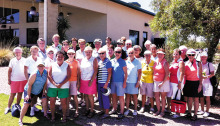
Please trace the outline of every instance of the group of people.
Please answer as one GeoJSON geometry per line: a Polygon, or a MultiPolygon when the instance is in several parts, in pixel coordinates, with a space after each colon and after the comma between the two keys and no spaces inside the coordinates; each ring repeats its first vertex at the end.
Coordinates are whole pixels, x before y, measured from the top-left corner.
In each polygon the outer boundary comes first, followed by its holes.
{"type": "MultiPolygon", "coordinates": [[[[209,80],[214,74],[214,68],[212,63],[207,62],[208,55],[205,51],[200,54],[201,62],[197,62],[195,58],[196,51],[193,49],[187,49],[185,45],[173,50],[173,61],[169,64],[165,58],[166,53],[164,49],[157,49],[156,45],[147,40],[144,44],[146,49],[143,53],[144,57],[141,56],[142,48],[138,45],[132,46],[132,41],[123,37],[117,41],[117,47],[112,46],[111,37],[106,37],[106,45],[102,46],[102,39],[94,39],[94,49],[86,45],[86,41],[83,39],[72,38],[71,44],[66,40],[59,44],[59,35],[55,34],[52,39],[54,44],[51,47],[45,48],[45,42],[41,37],[37,41],[38,46],[33,46],[30,48],[31,56],[26,59],[22,57],[22,49],[19,47],[14,48],[15,58],[11,59],[9,64],[8,79],[8,83],[11,88],[11,94],[8,102],[8,106],[5,110],[5,114],[9,113],[11,105],[16,94],[17,94],[17,100],[16,104],[19,104],[24,91],[24,104],[20,113],[19,124],[23,125],[22,120],[30,104],[31,106],[30,116],[34,116],[34,112],[39,110],[35,106],[38,96],[42,101],[42,106],[45,118],[50,119],[53,123],[55,120],[55,104],[58,96],[59,100],[60,98],[63,117],[61,122],[65,122],[70,115],[69,106],[72,96],[74,100],[75,113],[72,117],[77,118],[79,115],[78,104],[86,104],[84,112],[79,114],[92,118],[95,114],[94,107],[94,98],[98,97],[99,105],[102,110],[99,114],[102,119],[108,118],[112,114],[117,114],[117,105],[119,100],[120,106],[120,111],[117,118],[122,119],[130,113],[130,107],[131,99],[134,105],[133,115],[137,116],[138,96],[142,97],[141,107],[139,113],[145,113],[145,104],[150,102],[150,112],[155,116],[163,117],[166,111],[170,112],[170,105],[171,101],[175,96],[178,91],[176,99],[180,99],[182,91],[187,102],[188,110],[186,117],[192,120],[196,120],[199,113],[205,117],[209,116],[210,98],[213,89],[209,80]],[[47,115],[48,107],[48,100],[51,113],[51,118],[47,115]],[[199,97],[202,105],[202,110],[198,112],[199,104],[199,97]],[[194,101],[194,114],[192,117],[192,104],[194,101]],[[206,101],[206,110],[204,110],[204,96],[206,101]],[[81,97],[79,102],[77,94],[81,93],[81,97]],[[156,104],[156,111],[154,108],[154,100],[156,104]],[[112,109],[110,110],[111,105],[112,109]]],[[[175,113],[172,118],[179,118],[181,113],[175,113]]]]}

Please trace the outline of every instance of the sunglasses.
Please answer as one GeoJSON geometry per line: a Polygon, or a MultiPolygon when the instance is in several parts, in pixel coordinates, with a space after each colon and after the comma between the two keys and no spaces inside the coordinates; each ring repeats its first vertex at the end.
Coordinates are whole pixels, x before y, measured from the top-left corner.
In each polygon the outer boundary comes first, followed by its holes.
{"type": "Polygon", "coordinates": [[[130,53],[128,54],[134,54],[132,53],[134,52],[130,53]]]}
{"type": "Polygon", "coordinates": [[[63,44],[63,46],[68,46],[68,44],[63,44]]]}
{"type": "Polygon", "coordinates": [[[100,55],[104,55],[106,53],[97,53],[100,55]]]}
{"type": "Polygon", "coordinates": [[[68,53],[68,55],[74,55],[74,53],[68,53]]]}
{"type": "Polygon", "coordinates": [[[44,67],[46,66],[40,65],[37,67],[44,67]]]}
{"type": "Polygon", "coordinates": [[[53,52],[49,52],[48,54],[55,54],[53,52]]]}
{"type": "Polygon", "coordinates": [[[133,45],[131,44],[125,44],[128,45],[133,45]]]}
{"type": "Polygon", "coordinates": [[[117,43],[117,45],[123,45],[123,43],[117,43]]]}
{"type": "Polygon", "coordinates": [[[188,54],[188,56],[195,56],[195,54],[188,54]]]}
{"type": "Polygon", "coordinates": [[[122,52],[120,51],[116,51],[114,52],[120,54],[122,52]]]}

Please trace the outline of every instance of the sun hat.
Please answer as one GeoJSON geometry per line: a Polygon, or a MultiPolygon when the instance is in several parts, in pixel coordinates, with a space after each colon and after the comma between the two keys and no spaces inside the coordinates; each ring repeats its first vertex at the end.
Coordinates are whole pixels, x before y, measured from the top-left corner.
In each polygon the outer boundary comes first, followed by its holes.
{"type": "Polygon", "coordinates": [[[162,51],[158,51],[157,54],[161,53],[159,54],[164,54],[166,53],[162,51]]]}
{"type": "Polygon", "coordinates": [[[196,54],[196,51],[193,49],[189,49],[186,54],[188,55],[189,54],[196,54]]]}
{"type": "Polygon", "coordinates": [[[102,45],[102,40],[98,38],[94,40],[94,45],[95,43],[96,42],[100,42],[102,45]]]}
{"type": "Polygon", "coordinates": [[[144,52],[144,55],[149,55],[150,54],[151,56],[151,51],[147,50],[144,52]]]}
{"type": "Polygon", "coordinates": [[[208,57],[208,55],[206,51],[204,51],[200,54],[200,58],[201,56],[205,56],[208,57]]]}
{"type": "Polygon", "coordinates": [[[69,53],[74,53],[76,52],[72,49],[70,49],[66,52],[69,53]]]}
{"type": "Polygon", "coordinates": [[[40,60],[40,61],[37,62],[37,66],[41,65],[45,66],[45,63],[44,62],[40,60]]]}
{"type": "Polygon", "coordinates": [[[108,96],[110,95],[111,91],[112,90],[108,87],[107,86],[106,92],[102,92],[103,95],[108,96]]]}

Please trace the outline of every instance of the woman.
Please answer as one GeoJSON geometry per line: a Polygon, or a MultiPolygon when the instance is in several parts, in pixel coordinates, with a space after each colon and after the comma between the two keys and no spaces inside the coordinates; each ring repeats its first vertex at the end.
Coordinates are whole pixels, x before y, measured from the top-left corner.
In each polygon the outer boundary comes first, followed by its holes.
{"type": "MultiPolygon", "coordinates": [[[[169,68],[170,76],[170,87],[171,85],[170,92],[168,94],[167,98],[170,105],[171,99],[171,98],[174,99],[176,94],[179,89],[180,91],[179,93],[176,98],[177,100],[181,100],[181,94],[180,92],[182,92],[183,84],[184,75],[185,69],[185,65],[183,61],[182,61],[180,57],[181,55],[181,51],[178,49],[174,49],[173,54],[173,61],[170,66],[169,68]]],[[[180,113],[177,113],[173,115],[172,118],[176,118],[180,117],[180,113]]],[[[167,109],[170,110],[170,107],[167,109]]]]}
{"type": "Polygon", "coordinates": [[[98,81],[98,95],[99,105],[102,110],[103,108],[103,111],[98,115],[105,114],[100,118],[104,119],[110,117],[109,114],[110,103],[109,96],[106,96],[102,94],[105,93],[107,88],[109,87],[111,77],[112,73],[112,66],[110,61],[107,57],[106,59],[106,50],[104,48],[100,48],[102,49],[99,49],[98,53],[99,53],[100,60],[98,62],[98,75],[97,73],[98,81]]]}
{"type": "Polygon", "coordinates": [[[72,49],[71,49],[67,51],[67,54],[69,58],[65,61],[69,64],[71,71],[71,76],[69,80],[70,85],[69,87],[69,91],[70,95],[67,99],[67,118],[69,115],[69,105],[71,97],[75,98],[74,99],[75,105],[76,112],[75,110],[74,118],[77,118],[79,116],[78,105],[77,90],[79,88],[79,84],[80,80],[79,81],[80,75],[80,70],[79,66],[80,66],[78,62],[74,57],[75,57],[75,51],[72,49]]]}
{"type": "Polygon", "coordinates": [[[51,117],[51,122],[55,122],[55,107],[56,97],[60,98],[62,108],[63,116],[61,122],[65,123],[66,121],[67,100],[67,99],[69,96],[69,80],[71,75],[71,71],[69,65],[65,62],[64,61],[64,52],[62,51],[58,51],[56,55],[56,62],[53,63],[50,67],[48,71],[49,72],[48,77],[49,81],[50,81],[47,95],[50,97],[50,106],[52,118],[51,117]]]}
{"type": "Polygon", "coordinates": [[[153,113],[154,111],[154,97],[153,90],[154,86],[153,75],[153,67],[155,62],[151,58],[151,52],[148,50],[147,49],[144,53],[145,60],[142,63],[142,71],[141,80],[140,89],[140,93],[142,96],[142,106],[140,110],[141,114],[142,113],[144,112],[144,108],[146,100],[146,96],[148,96],[150,100],[151,104],[150,113],[153,113]]]}
{"type": "Polygon", "coordinates": [[[167,92],[171,91],[170,90],[169,77],[169,67],[168,63],[165,58],[165,54],[163,49],[159,49],[157,53],[158,57],[158,59],[155,63],[153,67],[153,75],[154,85],[154,89],[153,89],[156,102],[157,110],[157,112],[153,114],[156,116],[159,115],[161,117],[162,117],[166,114],[164,113],[166,102],[166,98],[167,92]],[[162,106],[161,113],[160,110],[160,98],[161,96],[162,106]]]}
{"type": "Polygon", "coordinates": [[[110,60],[115,58],[114,51],[114,47],[115,46],[111,45],[108,47],[108,51],[107,54],[108,52],[107,58],[110,60]]]}
{"type": "Polygon", "coordinates": [[[157,48],[155,44],[151,44],[150,48],[151,50],[152,56],[151,54],[151,58],[154,62],[155,61],[158,59],[157,54],[157,48]]]}
{"type": "Polygon", "coordinates": [[[76,38],[72,38],[72,47],[71,47],[75,52],[80,49],[78,45],[77,47],[78,39],[76,38]]]}
{"type": "Polygon", "coordinates": [[[191,119],[193,121],[197,120],[197,113],[199,105],[199,97],[202,97],[202,67],[201,63],[196,61],[195,57],[196,51],[193,49],[189,49],[186,54],[189,59],[189,60],[185,62],[185,75],[186,81],[183,89],[184,97],[185,95],[188,99],[188,112],[186,116],[186,117],[191,119]],[[194,116],[191,116],[192,104],[193,101],[194,103],[194,116]]]}
{"type": "Polygon", "coordinates": [[[22,94],[24,91],[24,87],[27,82],[27,78],[26,80],[23,70],[24,71],[25,58],[22,57],[22,49],[19,47],[17,47],[13,49],[14,55],[15,53],[15,58],[11,59],[9,63],[8,76],[8,84],[10,85],[11,91],[10,96],[8,102],[8,106],[5,110],[5,114],[12,110],[10,109],[14,99],[14,98],[17,93],[17,99],[16,104],[19,105],[21,100],[22,94]]]}
{"type": "Polygon", "coordinates": [[[137,100],[138,93],[138,89],[140,84],[141,74],[141,62],[134,57],[134,50],[133,48],[129,48],[127,51],[128,55],[128,58],[126,62],[127,68],[128,78],[126,84],[126,107],[127,109],[124,114],[126,117],[129,113],[129,104],[131,99],[131,95],[133,100],[134,106],[134,110],[133,115],[136,116],[137,114],[137,106],[138,98],[137,100]]]}
{"type": "Polygon", "coordinates": [[[45,69],[48,70],[50,66],[51,66],[54,61],[53,59],[54,55],[54,52],[53,48],[49,47],[47,50],[47,57],[45,61],[45,69]]]}
{"type": "Polygon", "coordinates": [[[197,113],[199,114],[203,114],[203,117],[207,117],[209,116],[210,100],[210,96],[212,96],[213,91],[213,87],[210,81],[210,78],[214,76],[214,71],[215,69],[212,63],[208,62],[207,61],[208,56],[207,51],[206,53],[205,51],[201,53],[200,56],[202,64],[202,75],[203,79],[202,81],[203,89],[202,87],[203,91],[203,96],[205,97],[200,97],[201,109],[202,110],[197,113]],[[204,98],[206,102],[206,112],[204,109],[204,98]]]}
{"type": "Polygon", "coordinates": [[[54,34],[52,38],[52,40],[54,44],[51,46],[54,50],[54,61],[56,61],[56,54],[57,52],[62,50],[62,45],[59,44],[60,36],[58,34],[54,34]]]}
{"type": "Polygon", "coordinates": [[[85,51],[84,50],[86,45],[86,41],[83,39],[79,39],[78,42],[80,49],[76,51],[76,60],[78,60],[81,65],[82,58],[83,59],[85,56],[85,51]]]}
{"type": "Polygon", "coordinates": [[[124,118],[124,104],[125,106],[124,97],[125,91],[127,79],[127,68],[125,60],[124,60],[121,58],[122,54],[122,48],[120,47],[116,47],[114,52],[115,54],[115,58],[111,60],[112,66],[112,75],[111,86],[111,90],[112,98],[113,108],[110,113],[111,114],[116,113],[117,107],[117,96],[118,96],[120,104],[120,114],[118,115],[118,119],[120,119],[124,118]]]}
{"type": "Polygon", "coordinates": [[[140,54],[142,50],[142,48],[138,45],[134,45],[136,46],[133,46],[135,58],[141,62],[145,59],[141,56],[140,55],[140,54]]]}
{"type": "Polygon", "coordinates": [[[93,117],[95,113],[94,108],[94,100],[93,95],[97,93],[96,77],[98,69],[98,63],[96,58],[94,57],[92,57],[92,51],[93,51],[91,47],[87,46],[85,49],[85,51],[86,57],[82,59],[80,67],[81,76],[80,87],[79,92],[84,94],[85,96],[86,106],[86,110],[83,115],[88,116],[86,117],[91,118],[93,117]],[[90,111],[89,109],[90,106],[90,111]]]}
{"type": "Polygon", "coordinates": [[[94,41],[95,49],[93,51],[92,56],[94,57],[98,57],[99,56],[98,53],[99,49],[100,49],[102,44],[102,40],[100,39],[95,39],[94,41]]]}
{"type": "Polygon", "coordinates": [[[19,123],[20,126],[23,126],[23,121],[22,123],[23,118],[26,113],[29,106],[33,97],[39,97],[42,101],[43,106],[44,110],[44,117],[48,119],[49,119],[48,115],[47,114],[47,101],[46,96],[47,78],[47,71],[45,69],[44,63],[41,61],[40,60],[37,64],[37,70],[33,73],[31,74],[29,80],[28,78],[28,83],[26,85],[24,89],[24,106],[23,106],[20,114],[19,123]]]}
{"type": "MultiPolygon", "coordinates": [[[[37,70],[37,62],[41,61],[41,59],[42,58],[38,57],[38,53],[39,49],[37,46],[33,46],[30,48],[31,56],[27,58],[24,66],[24,73],[27,80],[28,80],[29,76],[34,72],[37,70]]],[[[39,111],[40,110],[36,108],[35,105],[37,103],[37,99],[35,98],[32,99],[31,108],[30,115],[33,116],[35,115],[35,111],[39,111]]]]}
{"type": "Polygon", "coordinates": [[[38,56],[42,59],[40,60],[45,61],[46,57],[47,58],[45,46],[45,40],[43,38],[39,38],[37,41],[37,42],[39,49],[38,56]]]}
{"type": "Polygon", "coordinates": [[[63,40],[62,43],[62,49],[64,52],[64,60],[67,60],[68,58],[67,52],[69,49],[69,44],[68,40],[63,40]]]}

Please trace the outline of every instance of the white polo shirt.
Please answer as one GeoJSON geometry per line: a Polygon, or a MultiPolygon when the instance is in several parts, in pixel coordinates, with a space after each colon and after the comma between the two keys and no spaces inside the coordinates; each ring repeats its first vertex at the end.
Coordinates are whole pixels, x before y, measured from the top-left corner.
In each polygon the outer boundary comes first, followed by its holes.
{"type": "Polygon", "coordinates": [[[24,65],[26,61],[26,59],[22,57],[20,60],[17,60],[16,56],[15,58],[12,58],[9,63],[9,67],[12,68],[11,79],[11,81],[22,81],[26,80],[24,73],[24,65]]]}
{"type": "Polygon", "coordinates": [[[30,73],[36,72],[37,68],[37,62],[42,60],[40,59],[42,58],[37,57],[37,58],[36,62],[32,57],[33,56],[31,56],[27,58],[24,66],[27,66],[28,68],[28,74],[32,74],[30,73]]]}

